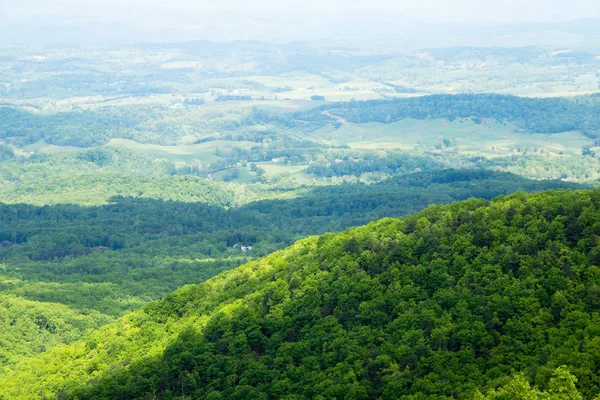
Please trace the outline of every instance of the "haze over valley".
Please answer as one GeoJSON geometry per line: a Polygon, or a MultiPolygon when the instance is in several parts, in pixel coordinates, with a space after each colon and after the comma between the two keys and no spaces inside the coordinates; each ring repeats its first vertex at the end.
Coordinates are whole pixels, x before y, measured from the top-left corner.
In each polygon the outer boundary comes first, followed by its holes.
{"type": "Polygon", "coordinates": [[[109,0],[0,1],[0,399],[586,399],[600,399],[600,197],[600,8],[590,0],[501,2],[466,0],[412,2],[227,0],[220,2],[109,0]]]}

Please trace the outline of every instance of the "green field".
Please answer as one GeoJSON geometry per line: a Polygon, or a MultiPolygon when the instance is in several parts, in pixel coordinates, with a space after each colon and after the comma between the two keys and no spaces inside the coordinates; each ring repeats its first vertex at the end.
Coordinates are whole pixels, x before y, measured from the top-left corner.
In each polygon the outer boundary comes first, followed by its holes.
{"type": "Polygon", "coordinates": [[[143,144],[127,139],[112,139],[106,146],[126,149],[143,154],[153,158],[166,159],[173,162],[180,162],[189,164],[195,161],[203,163],[209,163],[217,161],[222,158],[215,154],[218,149],[226,151],[235,147],[240,148],[249,148],[258,144],[257,143],[242,141],[235,141],[217,140],[198,144],[171,146],[166,146],[147,144],[143,144]]]}
{"type": "Polygon", "coordinates": [[[50,154],[59,153],[68,153],[73,152],[84,151],[88,148],[84,148],[72,146],[59,146],[46,143],[43,139],[37,142],[27,146],[24,146],[21,152],[25,155],[33,153],[46,153],[50,154]]]}
{"type": "Polygon", "coordinates": [[[283,174],[296,174],[306,169],[306,166],[302,165],[281,165],[277,163],[269,162],[262,162],[256,164],[265,170],[265,175],[271,177],[283,174]]]}
{"type": "Polygon", "coordinates": [[[85,148],[70,146],[59,146],[48,144],[42,140],[31,145],[26,146],[17,153],[23,156],[28,156],[32,153],[46,153],[48,154],[78,152],[91,150],[106,146],[107,147],[126,149],[138,154],[142,154],[155,159],[166,159],[173,162],[178,163],[190,164],[196,162],[205,164],[214,162],[223,158],[216,154],[217,150],[227,151],[236,148],[246,149],[259,144],[247,141],[239,141],[217,140],[203,143],[186,145],[168,146],[139,143],[135,141],[127,139],[111,139],[106,145],[102,146],[85,148]]]}
{"type": "Polygon", "coordinates": [[[518,129],[510,123],[502,124],[494,121],[484,120],[480,125],[469,119],[459,119],[452,122],[445,120],[422,120],[406,119],[388,124],[374,123],[357,124],[345,122],[337,129],[330,125],[324,127],[314,132],[311,137],[315,139],[319,139],[335,145],[346,145],[358,149],[369,149],[392,148],[410,150],[420,147],[433,148],[440,143],[440,138],[450,140],[451,146],[445,146],[462,152],[492,156],[506,155],[516,153],[520,148],[522,152],[538,152],[543,149],[547,153],[581,154],[581,147],[594,143],[591,139],[578,132],[566,132],[558,134],[540,134],[518,133],[518,129]]]}

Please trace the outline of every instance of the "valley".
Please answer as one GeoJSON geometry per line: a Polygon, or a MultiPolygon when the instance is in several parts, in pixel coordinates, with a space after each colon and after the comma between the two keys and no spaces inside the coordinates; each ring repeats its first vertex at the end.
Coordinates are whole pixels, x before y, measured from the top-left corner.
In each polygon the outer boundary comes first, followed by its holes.
{"type": "Polygon", "coordinates": [[[0,45],[0,399],[430,399],[596,399],[600,394],[598,231],[600,162],[600,51],[597,46],[454,47],[411,49],[310,41],[277,43],[247,40],[226,42],[190,41],[97,47],[0,45]]]}

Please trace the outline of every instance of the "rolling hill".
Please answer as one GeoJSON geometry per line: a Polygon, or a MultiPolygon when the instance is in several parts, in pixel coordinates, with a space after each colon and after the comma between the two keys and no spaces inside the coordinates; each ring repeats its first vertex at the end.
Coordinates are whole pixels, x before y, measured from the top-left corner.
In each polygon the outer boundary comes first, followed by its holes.
{"type": "Polygon", "coordinates": [[[481,392],[492,398],[591,398],[600,394],[600,194],[596,191],[552,191],[529,195],[520,193],[491,200],[472,199],[444,206],[435,206],[403,219],[386,219],[340,233],[302,239],[287,249],[221,274],[199,285],[190,285],[87,335],[83,341],[26,359],[0,372],[0,396],[9,399],[45,398],[96,399],[297,399],[482,398],[481,392]]]}

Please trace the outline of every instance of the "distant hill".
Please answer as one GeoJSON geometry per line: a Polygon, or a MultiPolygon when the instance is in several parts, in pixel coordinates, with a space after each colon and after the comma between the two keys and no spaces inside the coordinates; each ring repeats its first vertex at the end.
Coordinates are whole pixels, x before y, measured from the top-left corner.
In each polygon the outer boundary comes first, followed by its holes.
{"type": "Polygon", "coordinates": [[[558,399],[597,396],[600,392],[600,229],[600,194],[596,191],[553,191],[529,195],[521,193],[489,200],[474,199],[443,206],[435,206],[403,219],[387,219],[341,233],[305,239],[287,249],[222,274],[199,285],[187,286],[87,336],[85,340],[69,347],[55,349],[0,372],[0,396],[7,398],[141,399],[284,399],[471,398],[494,388],[510,384],[488,398],[525,398],[526,392],[546,391],[558,399]]]}
{"type": "Polygon", "coordinates": [[[296,119],[313,121],[315,125],[327,123],[337,124],[339,118],[356,123],[376,122],[387,123],[410,118],[417,119],[426,119],[445,118],[451,120],[462,118],[487,118],[511,122],[527,132],[534,133],[557,133],[578,130],[594,139],[600,135],[600,126],[598,122],[600,98],[597,94],[572,98],[530,98],[493,94],[460,94],[458,95],[434,95],[412,98],[385,100],[356,101],[340,103],[331,103],[296,115],[296,119]]]}

